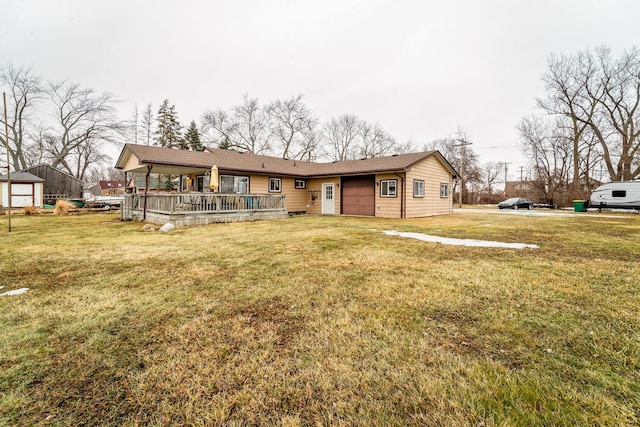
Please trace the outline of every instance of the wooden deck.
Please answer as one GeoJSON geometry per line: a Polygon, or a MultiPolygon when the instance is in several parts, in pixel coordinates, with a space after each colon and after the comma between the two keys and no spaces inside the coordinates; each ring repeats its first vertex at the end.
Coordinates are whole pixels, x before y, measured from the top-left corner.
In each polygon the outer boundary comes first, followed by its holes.
{"type": "Polygon", "coordinates": [[[257,194],[190,193],[154,193],[152,194],[126,194],[121,209],[121,221],[142,221],[159,224],[172,223],[176,225],[194,225],[225,222],[236,222],[287,218],[288,214],[285,207],[285,195],[257,194]]]}

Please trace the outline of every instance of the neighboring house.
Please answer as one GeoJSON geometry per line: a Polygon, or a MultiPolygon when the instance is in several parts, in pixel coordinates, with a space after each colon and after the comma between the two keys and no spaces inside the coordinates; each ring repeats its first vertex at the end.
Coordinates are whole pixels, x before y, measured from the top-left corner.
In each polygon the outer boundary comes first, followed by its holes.
{"type": "Polygon", "coordinates": [[[328,163],[311,163],[221,149],[208,149],[203,152],[180,150],[142,145],[128,144],[123,148],[115,167],[124,171],[128,183],[132,174],[143,174],[148,179],[153,174],[180,176],[180,192],[209,192],[212,187],[221,193],[250,194],[274,194],[285,195],[286,211],[291,212],[332,215],[359,215],[389,218],[412,218],[451,213],[453,205],[452,194],[453,180],[459,177],[457,172],[438,151],[433,151],[328,163]],[[210,182],[213,165],[217,168],[213,174],[218,177],[217,182],[210,182]]]}
{"type": "Polygon", "coordinates": [[[505,189],[505,198],[518,197],[527,198],[537,203],[543,198],[543,193],[541,189],[544,188],[542,183],[533,181],[507,181],[505,189]]]}
{"type": "Polygon", "coordinates": [[[11,208],[32,207],[42,207],[43,203],[44,189],[45,183],[43,179],[28,172],[13,172],[10,176],[6,175],[0,176],[0,205],[3,207],[9,207],[9,197],[11,197],[11,208]],[[9,191],[9,177],[11,182],[11,191],[9,191]]]}
{"type": "Polygon", "coordinates": [[[21,170],[27,172],[44,179],[44,189],[45,199],[52,199],[55,204],[55,199],[64,198],[77,198],[82,197],[83,184],[81,180],[57,169],[45,164],[41,164],[21,170]]]}
{"type": "Polygon", "coordinates": [[[101,180],[99,182],[100,194],[107,196],[116,196],[121,195],[125,193],[126,184],[125,181],[101,180]]]}

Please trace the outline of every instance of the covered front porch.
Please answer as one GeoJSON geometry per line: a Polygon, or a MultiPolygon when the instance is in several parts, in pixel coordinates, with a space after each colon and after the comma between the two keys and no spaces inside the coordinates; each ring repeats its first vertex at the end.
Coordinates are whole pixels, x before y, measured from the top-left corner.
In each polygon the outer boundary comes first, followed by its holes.
{"type": "Polygon", "coordinates": [[[288,214],[285,207],[285,195],[255,194],[196,193],[149,193],[147,194],[126,194],[121,209],[121,221],[144,221],[157,224],[170,223],[181,226],[274,219],[288,218],[288,214]]]}
{"type": "MultiPolygon", "coordinates": [[[[181,226],[288,218],[288,213],[286,207],[284,194],[261,194],[249,193],[248,177],[246,183],[234,180],[230,184],[224,179],[234,175],[220,175],[216,163],[219,159],[209,153],[167,149],[145,146],[126,146],[121,155],[116,166],[125,171],[125,180],[134,184],[128,186],[121,208],[121,221],[143,221],[158,224],[170,223],[181,226]],[[140,186],[135,178],[144,176],[144,181],[140,186]],[[156,176],[156,186],[152,185],[151,174],[156,176]],[[162,176],[165,185],[160,185],[162,176]]],[[[223,168],[222,173],[229,173],[223,168]]]]}

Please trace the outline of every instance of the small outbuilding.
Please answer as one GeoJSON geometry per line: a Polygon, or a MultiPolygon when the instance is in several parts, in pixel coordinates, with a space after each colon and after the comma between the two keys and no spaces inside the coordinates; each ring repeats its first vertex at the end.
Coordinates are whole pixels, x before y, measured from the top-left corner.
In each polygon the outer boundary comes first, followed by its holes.
{"type": "Polygon", "coordinates": [[[4,175],[0,176],[0,205],[5,208],[9,206],[9,197],[11,197],[11,208],[34,207],[42,207],[44,192],[44,184],[45,180],[28,172],[15,172],[10,175],[11,189],[9,189],[9,179],[8,175],[4,175]]]}
{"type": "Polygon", "coordinates": [[[20,172],[27,172],[43,179],[44,185],[45,203],[54,204],[58,199],[73,198],[78,198],[82,197],[83,181],[58,169],[46,164],[40,164],[25,169],[20,172]]]}

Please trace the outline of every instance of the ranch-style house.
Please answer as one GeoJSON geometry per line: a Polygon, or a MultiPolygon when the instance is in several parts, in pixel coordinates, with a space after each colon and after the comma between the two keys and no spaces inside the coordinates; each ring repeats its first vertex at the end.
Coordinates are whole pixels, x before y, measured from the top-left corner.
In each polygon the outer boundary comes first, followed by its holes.
{"type": "Polygon", "coordinates": [[[459,175],[449,162],[437,151],[403,154],[383,157],[325,163],[312,163],[209,147],[201,152],[132,144],[126,144],[116,162],[116,168],[124,170],[127,184],[143,174],[148,184],[151,174],[158,174],[175,183],[174,188],[163,192],[135,192],[135,186],[129,189],[122,211],[122,220],[144,220],[157,223],[172,222],[183,225],[286,217],[295,213],[327,215],[356,215],[389,218],[414,218],[453,213],[452,187],[459,175]]]}

